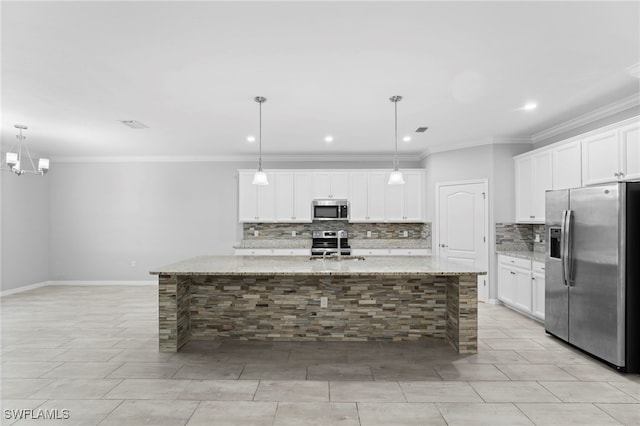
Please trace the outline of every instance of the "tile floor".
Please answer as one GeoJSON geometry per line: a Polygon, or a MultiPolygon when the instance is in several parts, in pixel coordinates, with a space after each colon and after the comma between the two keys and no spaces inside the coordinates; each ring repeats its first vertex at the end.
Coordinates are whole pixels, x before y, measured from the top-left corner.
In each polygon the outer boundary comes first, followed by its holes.
{"type": "Polygon", "coordinates": [[[53,286],[1,298],[2,339],[0,348],[1,368],[2,425],[179,425],[501,425],[640,425],[640,375],[622,375],[546,335],[541,324],[499,306],[479,305],[479,354],[460,356],[442,342],[401,343],[277,342],[192,342],[177,355],[157,352],[157,288],[152,286],[53,286]],[[68,420],[15,419],[21,408],[23,414],[69,416],[68,420]]]}

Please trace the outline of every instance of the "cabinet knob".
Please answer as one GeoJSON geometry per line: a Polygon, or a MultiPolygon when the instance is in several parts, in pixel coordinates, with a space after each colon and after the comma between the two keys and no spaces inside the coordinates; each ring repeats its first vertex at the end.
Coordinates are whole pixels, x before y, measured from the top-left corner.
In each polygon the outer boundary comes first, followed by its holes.
{"type": "Polygon", "coordinates": [[[529,217],[532,219],[533,219],[536,217],[533,215],[529,217]]]}
{"type": "Polygon", "coordinates": [[[515,275],[515,272],[511,271],[510,272],[511,275],[515,275]]]}
{"type": "Polygon", "coordinates": [[[619,177],[619,173],[614,173],[615,178],[616,177],[619,177]]]}
{"type": "Polygon", "coordinates": [[[440,247],[445,248],[447,248],[449,246],[445,244],[440,244],[440,247]]]}
{"type": "Polygon", "coordinates": [[[297,219],[296,218],[295,216],[290,218],[293,220],[297,219]]]}

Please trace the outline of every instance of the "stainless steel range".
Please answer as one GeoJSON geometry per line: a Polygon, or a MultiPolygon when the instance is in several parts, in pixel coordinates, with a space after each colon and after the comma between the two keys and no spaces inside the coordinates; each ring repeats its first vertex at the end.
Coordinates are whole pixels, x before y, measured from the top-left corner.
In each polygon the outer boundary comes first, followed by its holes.
{"type": "Polygon", "coordinates": [[[348,232],[345,230],[341,230],[337,231],[312,231],[312,242],[311,255],[330,255],[332,254],[351,255],[351,249],[348,242],[348,232]]]}

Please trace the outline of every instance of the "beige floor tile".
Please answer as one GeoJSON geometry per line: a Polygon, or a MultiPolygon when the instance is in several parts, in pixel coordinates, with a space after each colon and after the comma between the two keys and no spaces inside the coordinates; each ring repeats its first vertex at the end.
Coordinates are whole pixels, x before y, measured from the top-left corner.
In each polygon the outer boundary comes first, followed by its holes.
{"type": "Polygon", "coordinates": [[[489,364],[458,364],[456,365],[444,365],[436,366],[435,370],[444,381],[453,381],[457,380],[464,381],[479,381],[483,380],[494,381],[501,381],[508,380],[508,377],[505,375],[493,365],[489,364]]]}
{"type": "Polygon", "coordinates": [[[520,350],[516,352],[530,363],[537,364],[569,364],[573,365],[578,364],[593,364],[593,359],[585,355],[576,353],[569,350],[558,350],[550,351],[548,350],[544,351],[536,350],[532,351],[528,350],[520,350]]]}
{"type": "Polygon", "coordinates": [[[436,372],[433,365],[429,364],[417,365],[416,364],[410,365],[404,364],[400,365],[394,364],[389,365],[379,365],[370,367],[375,381],[442,381],[441,377],[436,372]]]}
{"type": "Polygon", "coordinates": [[[273,426],[298,426],[302,425],[309,426],[359,426],[358,411],[355,403],[317,402],[279,402],[273,426]]]}
{"type": "Polygon", "coordinates": [[[264,380],[260,382],[254,398],[255,401],[279,401],[302,402],[329,402],[329,383],[326,381],[272,381],[264,380]]]}
{"type": "Polygon", "coordinates": [[[626,374],[618,372],[612,368],[598,364],[593,363],[589,364],[559,364],[558,366],[572,375],[582,381],[607,381],[611,382],[618,381],[622,382],[627,381],[626,374]]]}
{"type": "Polygon", "coordinates": [[[88,378],[86,379],[97,378],[106,378],[109,374],[122,365],[122,363],[100,362],[65,362],[42,376],[44,378],[51,378],[62,379],[66,378],[77,379],[88,378]]]}
{"type": "Polygon", "coordinates": [[[358,412],[361,426],[387,426],[391,425],[414,426],[422,426],[427,425],[431,426],[446,425],[444,419],[435,404],[427,403],[358,403],[358,412]]]}
{"type": "Polygon", "coordinates": [[[617,388],[630,395],[640,402],[640,381],[634,381],[630,378],[626,381],[620,381],[610,382],[608,383],[617,388]]]}
{"type": "Polygon", "coordinates": [[[558,398],[534,381],[522,381],[514,382],[510,381],[508,382],[471,382],[469,383],[485,402],[561,402],[558,398]]]}
{"type": "Polygon", "coordinates": [[[306,366],[275,365],[269,364],[246,364],[240,377],[241,380],[303,380],[307,379],[307,370],[306,366]]]}
{"type": "Polygon", "coordinates": [[[496,403],[478,404],[474,403],[470,404],[462,403],[437,403],[437,406],[445,420],[449,426],[494,426],[503,425],[507,426],[534,425],[517,407],[510,403],[496,403]]]}
{"type": "Polygon", "coordinates": [[[121,363],[119,367],[112,371],[108,376],[108,378],[135,378],[158,379],[169,379],[184,365],[182,364],[167,362],[156,363],[132,362],[121,363]]]}
{"type": "Polygon", "coordinates": [[[398,382],[365,382],[343,381],[329,381],[330,395],[331,402],[407,402],[398,382]]]}
{"type": "Polygon", "coordinates": [[[596,406],[607,413],[617,421],[624,425],[635,426],[640,425],[640,404],[619,404],[597,403],[596,406]]]}
{"type": "Polygon", "coordinates": [[[45,361],[49,362],[64,361],[55,359],[69,350],[68,348],[22,348],[20,349],[13,349],[3,354],[2,361],[5,362],[24,362],[45,361]]]}
{"type": "Polygon", "coordinates": [[[118,385],[121,381],[120,379],[58,379],[39,390],[31,396],[31,398],[40,399],[101,399],[111,390],[118,385]]]}
{"type": "Polygon", "coordinates": [[[177,399],[180,394],[185,390],[190,380],[153,379],[123,379],[125,380],[113,379],[120,383],[110,391],[104,398],[107,399],[139,399],[158,400],[165,399],[170,400],[177,399]]]}
{"type": "Polygon", "coordinates": [[[400,382],[401,388],[408,402],[484,402],[478,394],[471,385],[465,382],[400,382]]]}
{"type": "Polygon", "coordinates": [[[90,362],[92,361],[103,362],[109,361],[115,356],[122,352],[124,350],[117,348],[102,348],[94,349],[70,348],[68,351],[58,356],[53,360],[58,361],[90,362]]]}
{"type": "MultiPolygon", "coordinates": [[[[1,396],[3,400],[8,399],[36,399],[34,398],[30,398],[35,392],[52,383],[55,379],[3,379],[0,380],[1,396]]],[[[45,400],[49,398],[41,398],[45,400]]]]}
{"type": "Polygon", "coordinates": [[[343,364],[321,364],[317,365],[310,365],[307,369],[307,380],[328,380],[369,381],[373,381],[373,377],[370,366],[365,365],[343,364]]]}
{"type": "Polygon", "coordinates": [[[624,392],[607,383],[601,382],[556,382],[544,381],[539,383],[551,392],[564,402],[612,403],[637,403],[637,400],[624,392]]]}
{"type": "Polygon", "coordinates": [[[166,426],[183,426],[190,418],[198,406],[198,402],[194,401],[173,401],[169,405],[166,401],[142,400],[128,400],[123,402],[112,412],[111,412],[99,426],[138,426],[143,425],[166,426]]]}
{"type": "Polygon", "coordinates": [[[254,398],[259,382],[254,380],[192,380],[179,395],[177,399],[188,400],[230,401],[250,401],[254,398]]]}
{"type": "Polygon", "coordinates": [[[174,374],[173,378],[180,379],[217,379],[234,380],[239,378],[243,369],[243,365],[239,364],[215,364],[196,363],[192,364],[185,364],[174,374]]]}
{"type": "Polygon", "coordinates": [[[257,402],[235,401],[207,401],[201,403],[190,418],[186,426],[272,426],[274,421],[278,404],[275,402],[257,402]]]}
{"type": "Polygon", "coordinates": [[[0,367],[1,371],[1,376],[4,378],[38,378],[62,364],[62,362],[45,362],[36,361],[32,362],[3,362],[0,367]]]}
{"type": "Polygon", "coordinates": [[[573,425],[577,426],[596,425],[600,426],[611,425],[620,425],[617,421],[594,405],[586,403],[574,403],[570,404],[556,403],[517,403],[516,406],[532,421],[536,424],[548,426],[556,425],[569,426],[573,425]]]}
{"type": "Polygon", "coordinates": [[[489,346],[493,350],[510,350],[514,351],[531,350],[545,350],[546,348],[540,344],[530,339],[514,338],[510,339],[483,339],[482,342],[489,346]]]}
{"type": "Polygon", "coordinates": [[[505,350],[496,351],[492,350],[485,351],[481,350],[476,354],[465,356],[466,361],[471,364],[529,364],[530,362],[515,351],[505,350]]]}
{"type": "Polygon", "coordinates": [[[537,381],[545,380],[550,381],[575,381],[578,379],[557,366],[548,364],[496,364],[495,366],[511,380],[526,381],[536,380],[537,381]]]}

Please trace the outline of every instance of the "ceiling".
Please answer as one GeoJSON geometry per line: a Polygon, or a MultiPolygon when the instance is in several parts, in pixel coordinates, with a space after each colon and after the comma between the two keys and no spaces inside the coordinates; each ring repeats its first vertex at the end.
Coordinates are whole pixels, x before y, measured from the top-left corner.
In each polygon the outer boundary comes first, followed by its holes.
{"type": "Polygon", "coordinates": [[[431,151],[496,141],[530,139],[532,135],[580,115],[639,93],[639,80],[627,71],[640,63],[640,2],[278,2],[1,2],[2,144],[5,150],[15,142],[14,124],[28,124],[27,141],[32,151],[59,159],[76,157],[169,156],[200,158],[256,158],[259,143],[247,141],[247,136],[258,134],[258,95],[268,98],[262,109],[264,156],[389,156],[394,150],[394,108],[388,97],[401,94],[404,98],[397,106],[400,158],[416,158],[431,151]],[[120,120],[137,120],[150,127],[146,129],[129,129],[120,120]],[[538,108],[530,112],[520,109],[526,102],[537,102],[538,108]],[[430,129],[421,135],[413,132],[422,125],[430,129]],[[326,135],[333,135],[333,143],[323,141],[326,135]],[[406,134],[413,138],[409,143],[401,140],[406,134]]]}

